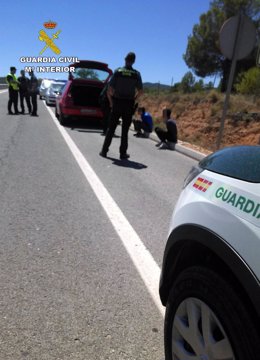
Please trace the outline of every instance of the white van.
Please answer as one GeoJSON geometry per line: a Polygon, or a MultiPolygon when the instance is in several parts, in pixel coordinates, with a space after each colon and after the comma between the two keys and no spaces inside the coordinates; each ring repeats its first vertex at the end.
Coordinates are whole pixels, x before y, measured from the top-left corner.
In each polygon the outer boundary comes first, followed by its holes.
{"type": "Polygon", "coordinates": [[[45,99],[46,93],[48,88],[49,88],[53,81],[52,79],[43,79],[40,86],[39,93],[40,99],[45,99]]]}

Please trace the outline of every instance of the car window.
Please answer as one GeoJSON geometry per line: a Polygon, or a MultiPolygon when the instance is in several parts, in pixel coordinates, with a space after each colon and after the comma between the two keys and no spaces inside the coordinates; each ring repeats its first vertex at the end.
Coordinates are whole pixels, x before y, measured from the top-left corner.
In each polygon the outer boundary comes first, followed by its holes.
{"type": "Polygon", "coordinates": [[[66,84],[53,84],[51,85],[52,89],[57,91],[62,89],[65,85],[66,84]]]}
{"type": "Polygon", "coordinates": [[[64,84],[63,84],[59,91],[60,94],[63,94],[65,87],[66,83],[64,84]]]}
{"type": "Polygon", "coordinates": [[[50,86],[52,83],[52,81],[50,80],[43,80],[41,84],[41,88],[46,88],[50,87],[50,86]]]}
{"type": "Polygon", "coordinates": [[[223,175],[239,179],[244,181],[256,183],[260,183],[260,146],[236,146],[223,149],[216,152],[203,159],[199,164],[202,169],[206,169],[223,175]]]}
{"type": "Polygon", "coordinates": [[[73,74],[73,78],[76,79],[85,79],[103,82],[105,82],[109,76],[110,75],[109,72],[108,72],[104,70],[88,68],[83,68],[77,67],[79,68],[75,68],[75,70],[73,74]]]}

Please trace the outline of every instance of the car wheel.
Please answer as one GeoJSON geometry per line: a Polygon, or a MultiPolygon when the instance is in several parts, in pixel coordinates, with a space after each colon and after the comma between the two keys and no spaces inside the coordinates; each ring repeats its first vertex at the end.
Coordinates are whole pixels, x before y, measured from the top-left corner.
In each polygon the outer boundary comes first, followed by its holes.
{"type": "Polygon", "coordinates": [[[57,111],[57,108],[55,106],[55,115],[57,119],[59,119],[59,115],[57,111]]]}
{"type": "Polygon", "coordinates": [[[66,120],[63,114],[61,113],[60,112],[59,119],[60,125],[65,126],[66,124],[66,120]]]}
{"type": "Polygon", "coordinates": [[[166,309],[165,322],[165,356],[166,360],[186,360],[190,359],[211,360],[223,359],[234,360],[252,360],[258,358],[260,351],[260,339],[253,322],[246,308],[240,299],[240,296],[232,289],[231,285],[224,280],[217,274],[211,270],[200,267],[193,267],[185,270],[179,275],[171,290],[166,309]]]}

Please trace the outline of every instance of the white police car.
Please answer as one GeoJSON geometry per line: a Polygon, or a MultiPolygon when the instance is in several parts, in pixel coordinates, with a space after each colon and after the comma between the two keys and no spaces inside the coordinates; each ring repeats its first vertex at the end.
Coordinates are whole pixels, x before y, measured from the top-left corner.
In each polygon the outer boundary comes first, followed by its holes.
{"type": "Polygon", "coordinates": [[[174,211],[171,223],[169,237],[166,245],[160,282],[160,295],[162,303],[166,306],[165,325],[165,359],[180,360],[255,360],[260,359],[260,203],[260,146],[235,146],[218,151],[203,159],[196,168],[192,169],[185,181],[183,190],[174,211]]]}

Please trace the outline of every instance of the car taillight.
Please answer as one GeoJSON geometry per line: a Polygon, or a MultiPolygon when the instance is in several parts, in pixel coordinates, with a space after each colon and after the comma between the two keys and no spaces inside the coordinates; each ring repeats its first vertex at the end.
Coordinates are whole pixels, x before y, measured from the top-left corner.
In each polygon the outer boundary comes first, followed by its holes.
{"type": "Polygon", "coordinates": [[[185,179],[183,183],[183,189],[197,176],[204,170],[201,167],[197,166],[193,166],[188,174],[185,179]]]}
{"type": "Polygon", "coordinates": [[[71,105],[73,103],[72,96],[70,92],[68,92],[65,98],[65,105],[71,105]]]}

